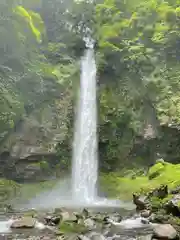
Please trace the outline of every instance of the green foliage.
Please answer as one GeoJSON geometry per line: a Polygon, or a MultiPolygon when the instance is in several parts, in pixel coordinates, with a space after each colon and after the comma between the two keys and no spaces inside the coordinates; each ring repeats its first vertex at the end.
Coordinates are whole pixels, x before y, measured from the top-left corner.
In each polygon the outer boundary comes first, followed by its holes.
{"type": "MultiPolygon", "coordinates": [[[[180,72],[179,68],[180,42],[180,34],[179,30],[180,18],[179,0],[172,1],[154,0],[147,1],[143,0],[127,1],[114,0],[80,1],[65,0],[61,1],[31,1],[23,0],[19,6],[15,1],[0,2],[0,10],[5,17],[0,26],[1,37],[0,44],[0,140],[4,140],[11,130],[15,129],[24,116],[30,114],[35,109],[43,109],[43,105],[58,99],[60,105],[65,107],[58,113],[63,115],[65,111],[71,111],[67,118],[68,132],[64,140],[60,142],[56,149],[58,158],[66,169],[70,164],[73,120],[72,108],[77,89],[77,79],[79,79],[79,57],[83,54],[85,47],[83,38],[91,35],[96,42],[95,47],[99,86],[98,90],[99,98],[99,137],[100,159],[102,169],[106,171],[113,170],[119,171],[125,165],[135,165],[138,158],[147,165],[146,157],[137,155],[131,160],[133,149],[140,136],[144,140],[149,124],[153,132],[150,137],[156,136],[160,125],[172,123],[176,125],[180,124],[180,72]]],[[[160,173],[159,169],[152,169],[152,173],[147,177],[156,179],[156,174],[160,173]]]]}
{"type": "Polygon", "coordinates": [[[20,189],[20,185],[19,185],[13,181],[4,179],[0,179],[0,203],[3,203],[8,200],[16,196],[18,193],[20,189]]]}
{"type": "Polygon", "coordinates": [[[180,22],[178,1],[168,2],[152,0],[148,1],[141,0],[133,2],[111,1],[104,1],[96,5],[95,28],[96,30],[94,35],[97,40],[97,55],[100,56],[98,68],[99,69],[101,86],[100,91],[100,103],[101,113],[100,140],[102,143],[108,134],[108,143],[103,145],[103,157],[113,168],[113,162],[115,162],[116,167],[131,156],[131,150],[137,136],[145,134],[143,133],[149,123],[156,133],[160,124],[168,124],[172,122],[177,125],[180,123],[179,112],[179,78],[180,74],[179,69],[179,41],[180,37],[178,27],[180,22]],[[108,85],[108,91],[105,91],[104,84],[108,85]],[[109,119],[109,111],[111,115],[109,119]],[[128,134],[121,134],[125,132],[128,134]]]}
{"type": "Polygon", "coordinates": [[[41,33],[37,27],[35,25],[34,20],[36,20],[36,24],[40,26],[41,26],[41,31],[43,27],[44,30],[42,19],[41,18],[37,13],[29,12],[22,6],[17,6],[14,11],[15,13],[16,14],[20,16],[29,26],[36,39],[39,43],[42,41],[41,37],[41,33]]]}
{"type": "MultiPolygon", "coordinates": [[[[134,178],[126,176],[122,177],[121,175],[117,173],[102,174],[100,180],[103,190],[109,194],[109,196],[113,197],[117,197],[121,199],[131,199],[132,197],[132,193],[134,192],[142,194],[147,194],[147,193],[163,184],[168,186],[169,189],[172,189],[180,185],[180,164],[172,164],[165,162],[163,166],[162,163],[158,163],[151,167],[148,172],[146,177],[145,175],[138,176],[134,178]],[[149,179],[149,175],[159,170],[160,170],[158,175],[151,179],[149,179]]],[[[154,201],[154,205],[160,204],[164,204],[164,202],[168,201],[168,200],[170,196],[168,196],[168,198],[164,198],[166,199],[160,201],[155,198],[153,201],[154,201]]]]}
{"type": "Polygon", "coordinates": [[[24,116],[31,114],[33,110],[43,108],[43,105],[47,103],[54,102],[54,100],[62,98],[62,91],[64,95],[62,103],[65,108],[68,106],[71,86],[73,77],[77,72],[77,66],[74,62],[74,60],[69,54],[65,43],[58,44],[47,41],[46,28],[47,28],[42,17],[42,13],[36,12],[32,8],[31,10],[25,0],[21,5],[17,5],[13,0],[13,5],[8,2],[0,2],[0,8],[3,13],[4,19],[1,23],[0,30],[2,36],[0,42],[0,125],[0,141],[4,141],[10,132],[16,130],[19,124],[19,122],[23,120],[24,116]],[[57,52],[61,53],[59,61],[55,61],[55,56],[57,52]],[[54,62],[50,55],[53,51],[53,54],[54,62]],[[67,102],[64,101],[66,98],[67,102]]]}

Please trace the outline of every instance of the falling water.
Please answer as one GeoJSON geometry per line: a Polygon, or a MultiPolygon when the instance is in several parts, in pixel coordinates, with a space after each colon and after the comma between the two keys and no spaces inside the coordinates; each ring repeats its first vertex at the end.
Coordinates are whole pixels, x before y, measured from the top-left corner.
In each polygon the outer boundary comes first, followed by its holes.
{"type": "Polygon", "coordinates": [[[72,166],[72,171],[71,188],[69,185],[68,181],[62,182],[62,181],[58,184],[50,191],[42,193],[31,200],[29,202],[24,208],[46,208],[63,206],[64,207],[99,207],[113,207],[132,208],[131,204],[124,203],[120,201],[98,197],[97,192],[98,167],[97,130],[97,113],[96,90],[96,66],[93,49],[90,45],[81,62],[81,71],[80,88],[77,108],[74,135],[72,166]]]}
{"type": "Polygon", "coordinates": [[[93,49],[89,48],[86,52],[84,57],[82,58],[80,86],[79,100],[78,104],[76,124],[75,127],[73,153],[72,180],[73,186],[72,188],[73,198],[77,200],[81,200],[86,203],[94,201],[97,195],[96,191],[97,175],[98,170],[97,147],[97,133],[96,129],[97,123],[97,114],[96,91],[96,66],[95,62],[93,49]]]}
{"type": "Polygon", "coordinates": [[[89,206],[108,206],[106,207],[115,206],[119,206],[120,202],[116,200],[111,200],[104,198],[98,197],[97,192],[98,167],[97,130],[97,112],[96,89],[96,66],[93,49],[92,45],[89,45],[89,49],[85,53],[84,57],[82,58],[81,65],[81,70],[80,87],[75,126],[74,137],[72,169],[72,200],[74,205],[89,206]]]}

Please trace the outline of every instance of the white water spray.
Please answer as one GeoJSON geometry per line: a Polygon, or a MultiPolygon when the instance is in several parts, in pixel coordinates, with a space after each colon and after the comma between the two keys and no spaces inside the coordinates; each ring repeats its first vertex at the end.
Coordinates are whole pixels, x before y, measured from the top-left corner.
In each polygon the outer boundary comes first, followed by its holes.
{"type": "Polygon", "coordinates": [[[94,201],[97,196],[96,189],[98,167],[97,146],[97,133],[96,129],[97,125],[97,114],[96,91],[96,66],[95,62],[93,49],[88,49],[82,59],[81,74],[80,84],[80,88],[77,117],[75,125],[73,152],[72,175],[72,195],[75,200],[81,200],[86,203],[94,201]]]}

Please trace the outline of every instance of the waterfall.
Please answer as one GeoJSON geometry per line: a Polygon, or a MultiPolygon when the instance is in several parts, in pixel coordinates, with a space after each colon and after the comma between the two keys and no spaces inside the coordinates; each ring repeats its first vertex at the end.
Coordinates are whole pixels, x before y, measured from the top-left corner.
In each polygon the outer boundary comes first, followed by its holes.
{"type": "Polygon", "coordinates": [[[100,198],[97,194],[98,165],[98,151],[97,144],[98,146],[97,129],[97,110],[96,87],[96,66],[92,44],[86,51],[81,60],[81,73],[79,93],[77,107],[75,124],[74,129],[73,155],[72,158],[72,170],[71,185],[69,185],[69,181],[66,181],[67,179],[62,180],[50,191],[45,192],[34,198],[28,203],[28,207],[38,208],[62,207],[67,207],[71,208],[78,207],[116,207],[126,207],[126,204],[118,200],[100,198]]]}
{"type": "Polygon", "coordinates": [[[98,197],[97,192],[98,168],[98,151],[97,144],[98,146],[97,135],[97,110],[96,87],[96,65],[94,55],[94,51],[91,43],[88,43],[89,47],[82,58],[81,63],[81,73],[79,95],[77,107],[75,126],[74,133],[73,153],[72,162],[72,201],[74,205],[89,206],[115,206],[119,206],[120,202],[117,200],[111,200],[104,198],[98,197]]]}
{"type": "Polygon", "coordinates": [[[72,191],[73,197],[77,200],[81,200],[84,202],[91,202],[95,200],[97,196],[96,187],[98,172],[97,142],[97,113],[96,90],[96,66],[93,49],[89,48],[86,52],[84,56],[81,61],[81,71],[80,88],[76,118],[74,136],[73,154],[72,165],[72,191]]]}

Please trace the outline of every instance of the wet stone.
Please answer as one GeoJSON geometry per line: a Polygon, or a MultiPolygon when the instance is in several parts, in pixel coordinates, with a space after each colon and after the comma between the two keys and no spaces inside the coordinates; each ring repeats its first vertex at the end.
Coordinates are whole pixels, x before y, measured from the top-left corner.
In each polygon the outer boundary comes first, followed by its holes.
{"type": "Polygon", "coordinates": [[[33,228],[35,227],[36,219],[31,217],[23,217],[21,218],[16,220],[11,224],[11,228],[33,228]]]}

